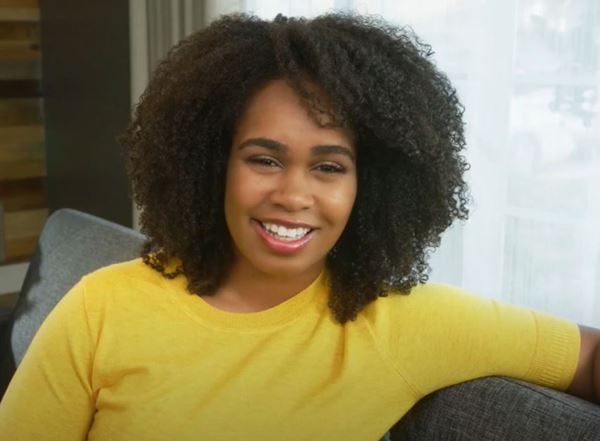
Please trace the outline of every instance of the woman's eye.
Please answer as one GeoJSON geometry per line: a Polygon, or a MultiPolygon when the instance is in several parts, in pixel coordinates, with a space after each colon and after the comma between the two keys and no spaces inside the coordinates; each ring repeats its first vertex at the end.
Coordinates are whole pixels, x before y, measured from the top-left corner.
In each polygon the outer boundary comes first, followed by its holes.
{"type": "Polygon", "coordinates": [[[278,162],[270,158],[266,157],[252,157],[247,160],[249,163],[267,167],[274,167],[278,166],[278,162]]]}
{"type": "Polygon", "coordinates": [[[347,170],[342,166],[338,164],[326,163],[325,164],[321,164],[317,166],[317,169],[322,172],[330,174],[339,173],[343,173],[347,170]]]}

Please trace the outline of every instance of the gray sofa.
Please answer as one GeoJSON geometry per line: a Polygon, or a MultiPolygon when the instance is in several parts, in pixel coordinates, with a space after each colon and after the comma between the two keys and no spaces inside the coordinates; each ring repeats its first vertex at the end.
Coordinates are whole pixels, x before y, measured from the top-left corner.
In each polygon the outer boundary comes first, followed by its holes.
{"type": "MultiPolygon", "coordinates": [[[[434,393],[422,400],[401,420],[392,429],[385,439],[398,440],[470,440],[477,441],[542,440],[546,441],[561,440],[600,441],[600,407],[566,394],[507,378],[491,377],[461,384],[434,393]]],[[[40,324],[64,293],[79,280],[81,276],[103,266],[138,257],[144,239],[142,235],[132,230],[93,216],[69,209],[54,212],[47,222],[40,238],[36,253],[30,264],[17,304],[0,326],[0,394],[2,394],[40,324]]]]}

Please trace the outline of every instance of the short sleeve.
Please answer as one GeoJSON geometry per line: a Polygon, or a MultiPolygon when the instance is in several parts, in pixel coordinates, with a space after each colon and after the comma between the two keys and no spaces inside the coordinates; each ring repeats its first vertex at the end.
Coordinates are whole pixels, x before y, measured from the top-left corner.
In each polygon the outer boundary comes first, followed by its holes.
{"type": "Polygon", "coordinates": [[[576,324],[566,320],[522,307],[476,296],[457,288],[435,284],[427,284],[414,289],[408,296],[396,295],[389,301],[387,311],[381,313],[375,328],[383,343],[389,350],[390,358],[395,367],[420,395],[425,395],[439,389],[462,382],[486,376],[506,376],[565,391],[575,374],[579,355],[580,335],[576,324]]]}
{"type": "Polygon", "coordinates": [[[39,329],[16,372],[0,404],[0,438],[16,441],[23,440],[45,439],[70,441],[75,440],[85,440],[94,414],[94,399],[91,386],[91,373],[93,361],[93,341],[86,315],[84,278],[67,293],[50,313],[39,329]]]}

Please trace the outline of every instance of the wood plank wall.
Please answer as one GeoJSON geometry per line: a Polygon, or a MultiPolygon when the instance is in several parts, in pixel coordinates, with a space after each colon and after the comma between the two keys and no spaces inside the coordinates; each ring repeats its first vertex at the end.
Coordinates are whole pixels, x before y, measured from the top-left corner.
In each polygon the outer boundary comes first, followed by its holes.
{"type": "Polygon", "coordinates": [[[35,249],[38,237],[48,215],[46,165],[46,158],[42,109],[40,39],[39,11],[38,0],[0,0],[0,217],[0,265],[25,261],[29,260],[35,249]]]}

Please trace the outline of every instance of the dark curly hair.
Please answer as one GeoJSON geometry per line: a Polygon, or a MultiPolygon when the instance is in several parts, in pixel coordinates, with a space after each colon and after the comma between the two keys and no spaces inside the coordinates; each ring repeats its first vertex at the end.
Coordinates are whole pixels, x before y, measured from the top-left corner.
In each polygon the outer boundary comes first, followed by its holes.
{"type": "Polygon", "coordinates": [[[251,94],[272,79],[285,79],[301,97],[312,117],[321,111],[318,99],[306,87],[307,78],[324,91],[333,109],[335,125],[351,128],[356,137],[358,188],[355,204],[344,232],[326,259],[331,284],[329,307],[339,324],[355,319],[360,310],[374,300],[393,291],[408,293],[411,287],[428,280],[428,253],[440,243],[440,235],[456,219],[467,219],[469,195],[463,176],[468,165],[461,153],[465,145],[461,105],[447,77],[433,65],[431,47],[420,42],[409,28],[396,27],[378,18],[334,12],[313,19],[277,17],[271,22],[243,14],[225,16],[179,43],[158,66],[122,139],[137,206],[141,209],[140,226],[148,238],[141,254],[145,263],[170,279],[184,273],[191,293],[210,295],[222,284],[233,261],[233,246],[224,218],[224,190],[228,156],[234,128],[251,94]],[[175,268],[169,264],[176,258],[175,268]]]}

